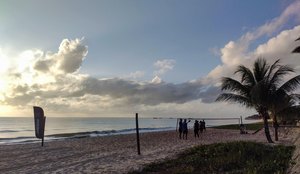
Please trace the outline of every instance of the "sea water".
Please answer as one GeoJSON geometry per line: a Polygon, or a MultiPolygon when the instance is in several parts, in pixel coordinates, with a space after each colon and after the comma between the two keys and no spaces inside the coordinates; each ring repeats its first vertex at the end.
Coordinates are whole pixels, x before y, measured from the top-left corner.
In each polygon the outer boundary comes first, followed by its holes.
{"type": "MultiPolygon", "coordinates": [[[[66,138],[72,138],[86,136],[94,137],[99,136],[113,135],[134,133],[136,125],[135,117],[130,118],[118,117],[120,118],[94,117],[46,117],[45,136],[45,141],[48,141],[66,138]],[[72,136],[62,136],[63,134],[67,134],[72,132],[72,136]]],[[[35,137],[34,121],[32,117],[0,117],[0,144],[29,143],[39,141],[35,137]]],[[[176,130],[177,123],[177,119],[171,118],[139,118],[139,128],[140,132],[147,132],[169,130],[176,130]]],[[[206,120],[207,127],[219,125],[232,124],[238,124],[238,120],[206,120]]],[[[188,124],[191,129],[193,125],[193,120],[188,124]]]]}

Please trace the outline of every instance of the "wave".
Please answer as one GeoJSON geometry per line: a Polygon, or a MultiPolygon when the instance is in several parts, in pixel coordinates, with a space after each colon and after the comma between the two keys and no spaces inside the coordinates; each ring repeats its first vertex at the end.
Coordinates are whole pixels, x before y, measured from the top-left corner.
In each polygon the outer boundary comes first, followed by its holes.
{"type": "Polygon", "coordinates": [[[30,132],[35,130],[32,129],[26,129],[22,130],[0,130],[0,133],[10,133],[23,132],[30,132]]]}
{"type": "MultiPolygon", "coordinates": [[[[113,135],[128,134],[135,133],[136,129],[134,128],[128,128],[130,129],[113,130],[93,131],[86,132],[66,133],[59,134],[45,135],[45,141],[53,141],[57,140],[81,138],[92,137],[106,136],[113,135]]],[[[32,136],[23,136],[25,137],[5,138],[0,138],[0,144],[16,144],[35,143],[40,141],[40,140],[32,136]]],[[[162,131],[175,129],[172,127],[163,127],[159,128],[138,128],[141,133],[145,132],[149,132],[162,131]]]]}
{"type": "MultiPolygon", "coordinates": [[[[48,137],[58,137],[73,138],[88,137],[103,136],[110,135],[127,134],[133,133],[137,130],[134,128],[128,128],[130,129],[112,130],[94,131],[85,132],[67,133],[58,134],[48,135],[48,137]]],[[[157,131],[170,130],[174,128],[172,127],[162,127],[160,128],[139,128],[139,131],[142,132],[150,132],[157,131]]]]}
{"type": "Polygon", "coordinates": [[[10,133],[15,132],[19,132],[21,131],[13,130],[0,130],[0,133],[10,133]]]}
{"type": "Polygon", "coordinates": [[[0,138],[0,140],[3,140],[1,141],[6,140],[16,140],[27,139],[31,139],[36,137],[16,137],[14,138],[0,138]]]}

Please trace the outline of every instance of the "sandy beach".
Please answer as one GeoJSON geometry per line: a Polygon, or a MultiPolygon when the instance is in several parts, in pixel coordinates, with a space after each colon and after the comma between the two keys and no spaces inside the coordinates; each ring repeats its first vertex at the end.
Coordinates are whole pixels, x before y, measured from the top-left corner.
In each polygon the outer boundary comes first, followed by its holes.
{"type": "MultiPolygon", "coordinates": [[[[192,135],[192,130],[189,134],[188,140],[179,139],[176,131],[169,131],[146,133],[140,134],[141,148],[141,155],[137,155],[136,138],[135,134],[100,137],[91,138],[71,139],[60,141],[46,142],[44,147],[40,147],[40,143],[17,145],[0,145],[0,173],[88,173],[123,173],[142,168],[144,165],[157,160],[161,160],[174,157],[177,153],[182,151],[187,148],[197,145],[214,143],[219,142],[238,141],[243,140],[248,141],[267,142],[262,131],[256,134],[248,134],[240,135],[239,131],[233,130],[211,129],[204,132],[199,139],[195,139],[192,135]]],[[[286,134],[281,134],[282,140],[278,143],[292,143],[292,141],[286,134]]],[[[299,141],[299,138],[293,141],[299,141]]],[[[294,135],[300,135],[296,133],[294,135]]]]}

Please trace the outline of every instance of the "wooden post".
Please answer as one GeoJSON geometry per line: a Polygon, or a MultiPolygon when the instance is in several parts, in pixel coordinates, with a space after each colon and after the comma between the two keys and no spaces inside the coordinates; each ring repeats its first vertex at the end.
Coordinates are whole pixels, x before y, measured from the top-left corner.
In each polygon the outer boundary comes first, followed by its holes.
{"type": "Polygon", "coordinates": [[[137,143],[137,147],[138,155],[142,154],[140,152],[140,146],[139,133],[138,118],[138,113],[136,113],[136,129],[137,143]]]}

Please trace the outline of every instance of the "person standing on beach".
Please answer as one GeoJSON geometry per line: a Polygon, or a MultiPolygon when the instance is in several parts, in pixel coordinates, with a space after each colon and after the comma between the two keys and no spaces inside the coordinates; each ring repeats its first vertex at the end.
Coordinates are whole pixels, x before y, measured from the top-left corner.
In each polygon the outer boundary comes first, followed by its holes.
{"type": "Polygon", "coordinates": [[[204,125],[203,121],[200,121],[200,133],[203,133],[204,125]]]}
{"type": "Polygon", "coordinates": [[[195,119],[194,128],[194,134],[195,138],[198,137],[199,139],[199,130],[200,126],[198,121],[196,120],[195,119]]]}
{"type": "Polygon", "coordinates": [[[187,139],[188,131],[188,124],[190,121],[189,119],[188,123],[186,119],[184,119],[183,126],[183,140],[185,136],[185,139],[187,139]]]}
{"type": "Polygon", "coordinates": [[[206,132],[206,124],[204,120],[204,118],[202,122],[203,122],[203,128],[206,132]]]}
{"type": "Polygon", "coordinates": [[[183,123],[181,118],[180,117],[179,126],[179,137],[181,140],[181,136],[183,131],[183,123]]]}

